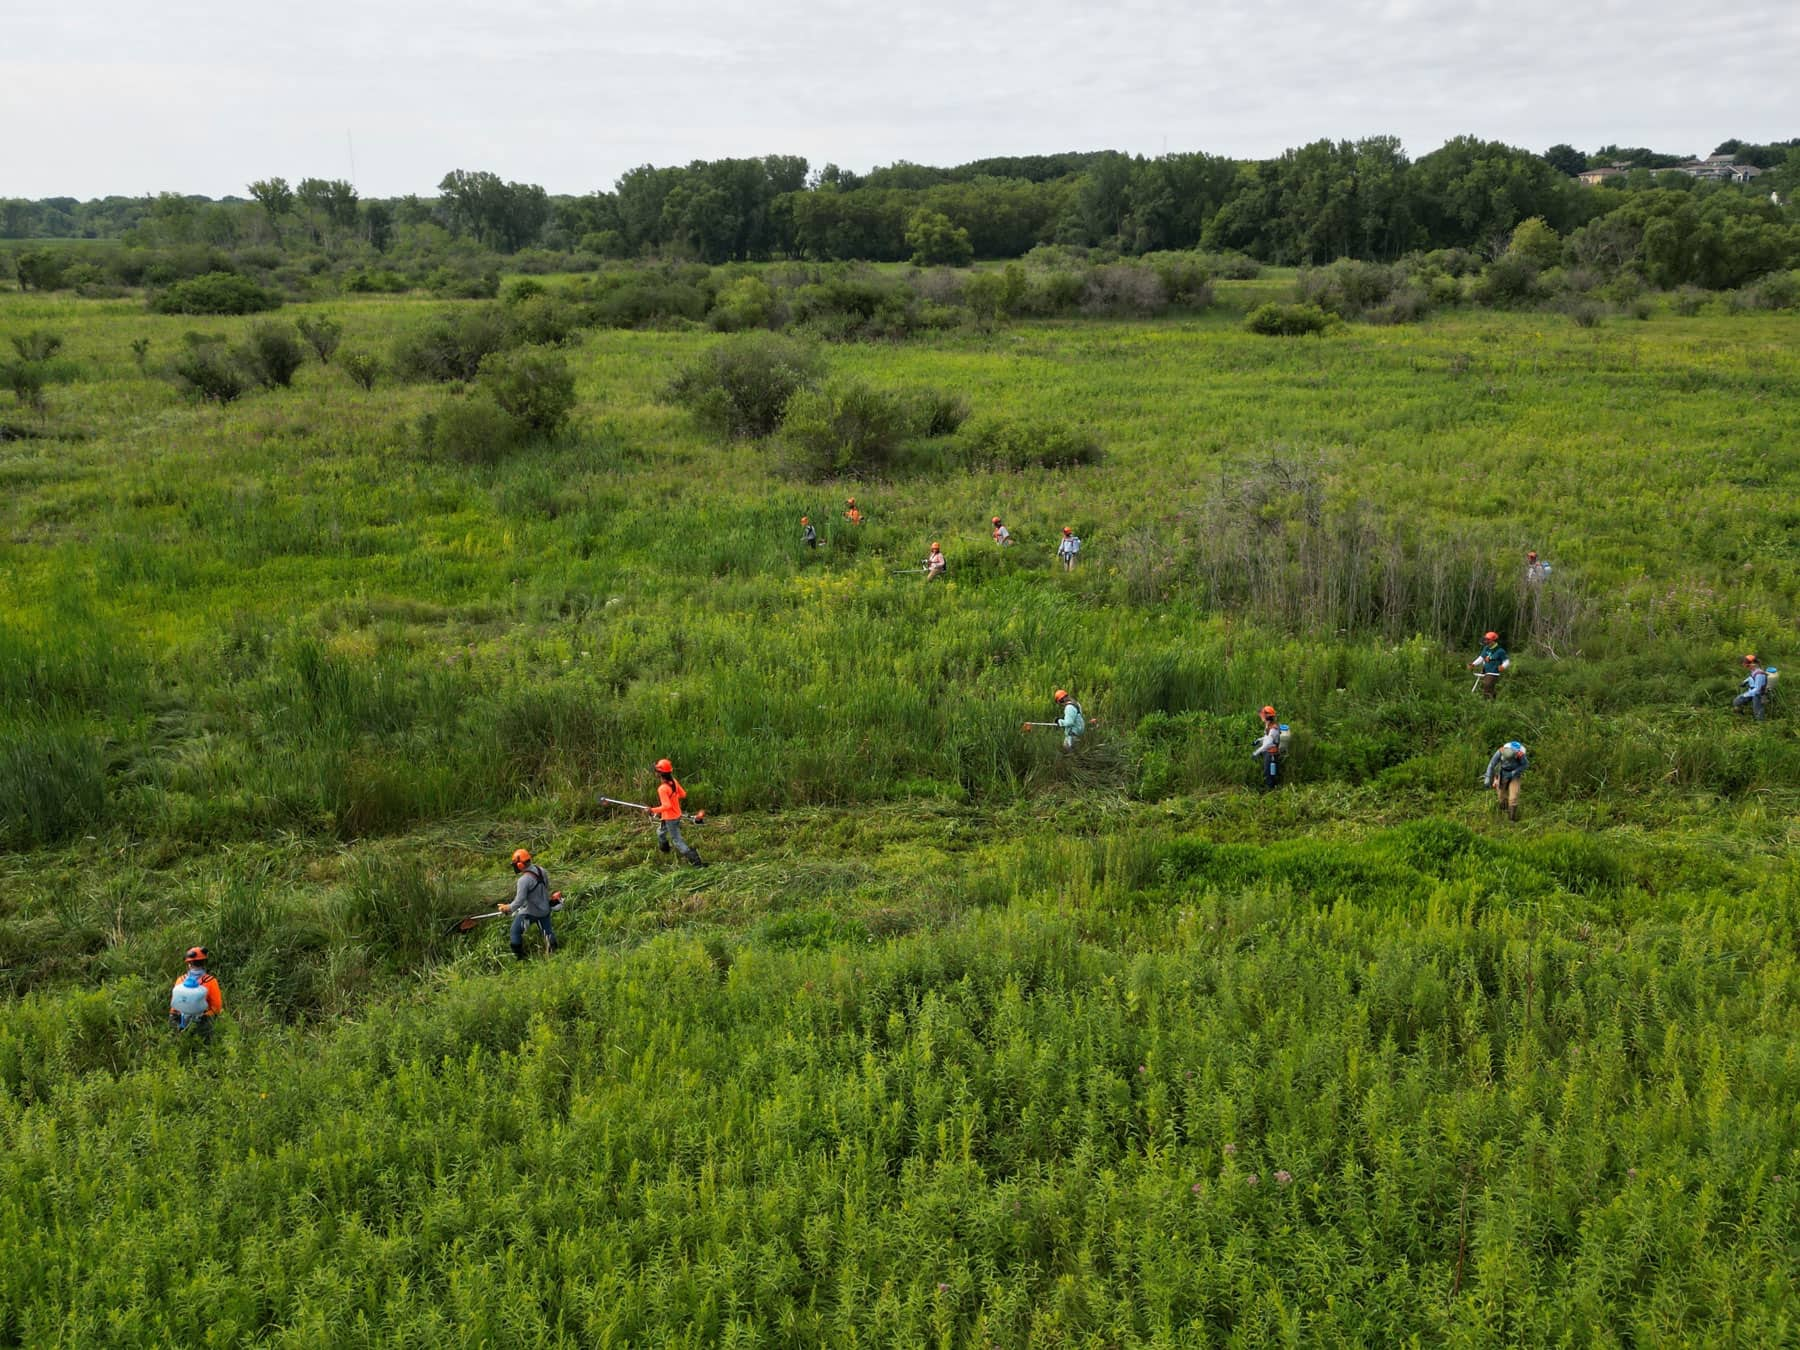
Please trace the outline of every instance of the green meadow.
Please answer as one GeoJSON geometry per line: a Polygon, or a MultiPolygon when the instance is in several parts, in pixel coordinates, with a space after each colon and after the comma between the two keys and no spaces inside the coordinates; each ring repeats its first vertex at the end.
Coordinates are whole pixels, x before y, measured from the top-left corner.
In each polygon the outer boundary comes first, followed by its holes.
{"type": "Polygon", "coordinates": [[[59,334],[42,408],[0,407],[0,1345],[1775,1345],[1800,1343],[1800,737],[1780,686],[1763,724],[1731,713],[1745,651],[1800,671],[1800,314],[1643,309],[1647,319],[1447,309],[1424,323],[1274,340],[1244,330],[1246,309],[1287,295],[1292,276],[1271,272],[1180,318],[1025,320],[820,348],[828,371],[888,392],[960,395],[976,422],[1076,428],[1098,440],[1098,463],[1004,471],[922,453],[883,478],[808,479],[778,441],[720,442],[662,391],[721,338],[696,326],[584,330],[563,348],[577,391],[569,427],[481,464],[424,449],[419,419],[473,394],[459,385],[350,380],[342,353],[379,356],[459,302],[364,296],[277,310],[342,323],[340,356],[223,406],[185,401],[164,371],[192,331],[239,340],[258,319],[151,315],[140,302],[0,293],[0,335],[59,334]],[[515,962],[497,925],[442,931],[507,894],[521,844],[568,896],[555,957],[515,962]],[[595,799],[651,800],[665,754],[709,822],[690,833],[710,866],[678,869],[640,818],[595,799]],[[210,948],[227,1007],[210,1052],[170,1038],[165,997],[192,942],[210,948]],[[1530,747],[1520,821],[1506,822],[1478,777],[1504,740],[1530,747]],[[1295,731],[1281,787],[1260,794],[1250,753],[1265,702],[1295,731]],[[1492,627],[1514,655],[1495,701],[1476,697],[1466,665],[1492,627]],[[1042,730],[1065,686],[1093,724],[1074,755],[1042,730]],[[1065,524],[1085,541],[1073,573],[1053,556],[1065,524]],[[916,571],[933,539],[950,560],[943,583],[916,571]],[[1541,586],[1525,580],[1527,548],[1553,564],[1541,586]]]}

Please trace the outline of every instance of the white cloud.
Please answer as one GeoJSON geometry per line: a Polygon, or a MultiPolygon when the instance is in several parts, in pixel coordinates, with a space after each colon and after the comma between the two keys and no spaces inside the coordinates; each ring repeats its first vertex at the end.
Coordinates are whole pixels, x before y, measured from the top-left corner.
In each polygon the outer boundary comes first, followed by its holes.
{"type": "Polygon", "coordinates": [[[251,177],[349,174],[346,131],[354,135],[359,184],[366,193],[428,192],[450,167],[483,168],[566,192],[605,186],[632,164],[781,151],[862,168],[900,158],[943,164],[992,154],[1107,147],[1157,154],[1163,147],[1263,156],[1312,139],[1396,133],[1415,156],[1464,131],[1540,149],[1561,140],[1591,149],[1606,140],[1700,153],[1730,134],[1755,139],[1799,135],[1790,88],[1800,51],[1800,6],[1747,0],[1697,9],[1663,0],[1554,3],[1549,0],[1346,0],[1342,3],[1128,0],[1109,5],[930,0],[883,8],[838,0],[771,0],[757,7],[709,0],[638,3],[525,0],[508,7],[458,0],[322,0],[302,10],[208,0],[70,0],[10,17],[0,75],[0,122],[15,130],[0,161],[0,196],[156,191],[239,192],[251,177]]]}

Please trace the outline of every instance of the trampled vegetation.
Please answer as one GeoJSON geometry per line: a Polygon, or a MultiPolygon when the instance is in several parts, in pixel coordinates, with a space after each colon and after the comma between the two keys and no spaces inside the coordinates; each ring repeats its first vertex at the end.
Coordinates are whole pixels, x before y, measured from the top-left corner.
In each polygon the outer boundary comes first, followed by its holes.
{"type": "MultiPolygon", "coordinates": [[[[0,1343],[133,1346],[195,1337],[287,1343],[879,1344],[1782,1343],[1796,1324],[1796,845],[1800,743],[1780,692],[1761,725],[1728,712],[1744,651],[1795,663],[1800,473],[1791,436],[1800,318],[1645,291],[1643,320],[1615,296],[1592,321],[1443,300],[1405,326],[1353,321],[1284,341],[1245,328],[1272,301],[1359,321],[1446,271],[1204,277],[1205,302],[1119,319],[1100,305],[971,307],[878,274],[783,275],[780,267],[688,276],[707,301],[683,323],[613,324],[621,286],[603,278],[499,284],[495,301],[373,296],[201,319],[119,299],[0,294],[7,348],[40,377],[0,415],[0,1329],[0,1343]],[[493,930],[446,937],[447,920],[490,906],[521,843],[569,897],[557,956],[516,965],[493,930]],[[671,870],[637,819],[594,798],[641,799],[663,754],[707,813],[707,870],[671,870]],[[189,942],[211,948],[227,1011],[210,1054],[169,1041],[164,996],[189,942]],[[1476,776],[1506,738],[1531,746],[1522,820],[1505,823],[1476,776]],[[1249,753],[1263,702],[1296,731],[1284,785],[1259,795],[1249,753]],[[1095,723],[1075,755],[1020,727],[1070,687],[1095,723]],[[1477,699],[1464,664],[1492,626],[1515,654],[1498,700],[1477,699]],[[230,399],[196,389],[179,362],[237,382],[230,399]],[[945,583],[912,572],[934,538],[950,559],[945,583]],[[1074,572],[1053,557],[1064,524],[1086,541],[1074,572]],[[1526,548],[1555,563],[1546,583],[1524,577],[1526,548]]],[[[1036,262],[1018,297],[1074,268],[1036,262]]]]}

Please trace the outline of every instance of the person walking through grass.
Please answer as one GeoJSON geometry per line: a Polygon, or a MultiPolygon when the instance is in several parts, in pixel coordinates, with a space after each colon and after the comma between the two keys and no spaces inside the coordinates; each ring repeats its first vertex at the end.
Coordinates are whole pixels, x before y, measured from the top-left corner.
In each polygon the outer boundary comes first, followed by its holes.
{"type": "Polygon", "coordinates": [[[681,822],[684,814],[685,790],[675,777],[672,761],[664,757],[656,762],[655,768],[660,780],[658,787],[658,804],[645,810],[658,821],[657,832],[660,852],[672,851],[696,867],[705,865],[699,854],[681,835],[681,822]]]}
{"type": "Polygon", "coordinates": [[[930,546],[930,553],[924,564],[924,574],[926,582],[947,577],[947,563],[938,541],[933,541],[930,546]]]}
{"type": "Polygon", "coordinates": [[[1769,688],[1769,675],[1754,652],[1743,656],[1743,666],[1749,671],[1742,683],[1743,691],[1734,698],[1732,708],[1740,714],[1746,706],[1750,708],[1756,721],[1761,722],[1765,716],[1765,704],[1769,688]]]}
{"type": "Polygon", "coordinates": [[[858,526],[864,522],[864,515],[857,506],[855,498],[850,496],[846,501],[845,519],[853,526],[858,526]]]}
{"type": "Polygon", "coordinates": [[[1478,671],[1480,675],[1478,686],[1482,695],[1491,700],[1497,696],[1497,686],[1500,675],[1510,669],[1510,659],[1507,650],[1500,644],[1498,632],[1488,631],[1484,636],[1484,645],[1474,660],[1469,663],[1469,668],[1478,671]]]}
{"type": "Polygon", "coordinates": [[[209,955],[203,947],[195,946],[188,949],[185,955],[186,974],[172,989],[169,1016],[170,1030],[177,1033],[193,1032],[203,1044],[210,1044],[213,1037],[215,1020],[222,1009],[222,991],[215,977],[205,970],[209,955]]]}
{"type": "Polygon", "coordinates": [[[1540,561],[1537,551],[1528,551],[1525,577],[1528,584],[1535,586],[1545,581],[1550,573],[1550,565],[1540,561]]]}
{"type": "Polygon", "coordinates": [[[1483,782],[1495,789],[1498,804],[1511,820],[1517,821],[1522,774],[1530,767],[1525,746],[1516,740],[1505,743],[1494,752],[1483,775],[1483,782]]]}
{"type": "Polygon", "coordinates": [[[1072,571],[1075,565],[1076,557],[1082,546],[1080,538],[1074,534],[1071,527],[1065,526],[1062,530],[1062,537],[1058,546],[1057,553],[1065,571],[1072,571]]]}
{"type": "Polygon", "coordinates": [[[808,548],[818,548],[819,542],[816,529],[807,516],[802,517],[803,534],[802,541],[804,546],[808,548]]]}
{"type": "Polygon", "coordinates": [[[509,942],[514,955],[521,960],[525,959],[524,937],[529,925],[536,924],[543,934],[546,955],[553,953],[558,946],[550,914],[555,903],[545,871],[532,860],[529,850],[518,848],[512,855],[512,866],[517,877],[514,899],[510,902],[499,902],[498,910],[512,915],[509,942]]]}
{"type": "Polygon", "coordinates": [[[994,543],[1001,548],[1012,545],[1016,542],[1000,517],[996,515],[992,519],[992,533],[994,543]]]}

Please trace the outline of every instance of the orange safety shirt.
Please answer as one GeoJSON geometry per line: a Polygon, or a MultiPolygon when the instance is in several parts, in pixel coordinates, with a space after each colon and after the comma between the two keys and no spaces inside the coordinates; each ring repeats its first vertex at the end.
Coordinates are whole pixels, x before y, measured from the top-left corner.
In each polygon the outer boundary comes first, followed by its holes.
{"type": "Polygon", "coordinates": [[[215,1016],[222,1010],[222,992],[217,980],[208,972],[200,972],[201,984],[206,993],[207,1004],[204,1016],[215,1016]]]}
{"type": "Polygon", "coordinates": [[[659,806],[652,812],[656,817],[665,820],[679,820],[682,814],[682,803],[685,799],[685,792],[677,780],[659,784],[658,792],[659,806]]]}

